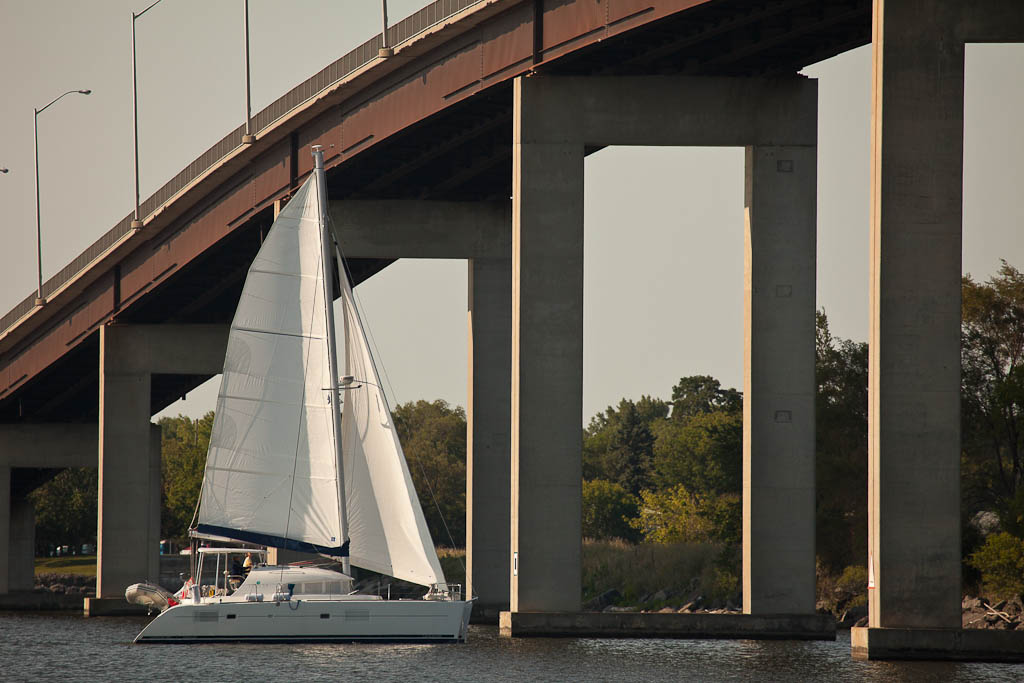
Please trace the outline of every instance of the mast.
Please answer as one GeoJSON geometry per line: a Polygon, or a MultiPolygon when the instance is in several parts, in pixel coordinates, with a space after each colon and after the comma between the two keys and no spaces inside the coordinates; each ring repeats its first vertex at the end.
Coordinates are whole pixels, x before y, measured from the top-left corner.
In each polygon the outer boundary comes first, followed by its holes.
{"type": "MultiPolygon", "coordinates": [[[[335,453],[337,466],[338,498],[342,536],[338,543],[344,544],[348,536],[348,518],[345,494],[344,468],[341,456],[341,447],[342,439],[337,357],[335,341],[336,335],[333,306],[333,285],[334,277],[333,260],[330,247],[331,241],[327,223],[328,208],[322,145],[313,145],[312,150],[317,195],[319,202],[319,225],[321,233],[322,259],[324,270],[324,300],[326,312],[327,343],[330,386],[331,415],[335,438],[335,453]]],[[[351,570],[349,557],[342,558],[343,573],[350,574],[351,570]]]]}

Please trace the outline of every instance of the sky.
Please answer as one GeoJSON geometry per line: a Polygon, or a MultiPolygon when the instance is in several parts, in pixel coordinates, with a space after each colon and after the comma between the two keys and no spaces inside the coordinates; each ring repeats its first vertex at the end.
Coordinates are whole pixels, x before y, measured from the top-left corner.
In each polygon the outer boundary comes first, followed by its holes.
{"type": "MultiPolygon", "coordinates": [[[[646,394],[666,398],[680,377],[703,373],[743,389],[743,151],[739,148],[610,148],[587,157],[585,169],[584,422],[607,406],[646,394]]],[[[39,116],[40,183],[43,279],[54,274],[133,209],[130,40],[131,14],[147,7],[149,0],[0,0],[0,166],[11,169],[0,181],[0,315],[34,291],[36,279],[32,112],[66,90],[93,89],[91,96],[69,95],[39,116]]],[[[144,199],[245,118],[242,0],[164,0],[137,21],[141,195],[144,199]]],[[[864,46],[803,70],[819,82],[818,241],[817,306],[826,310],[835,336],[863,341],[868,337],[870,46],[864,46]]],[[[984,281],[998,269],[1000,257],[1024,268],[1024,205],[1020,198],[1024,166],[1024,45],[968,45],[966,77],[963,270],[984,281]]],[[[466,399],[466,261],[401,260],[356,289],[393,402],[439,398],[464,407],[466,399]]],[[[249,0],[253,112],[381,30],[378,0],[249,0]]],[[[213,408],[218,382],[216,378],[161,413],[198,416],[213,408]]],[[[397,21],[425,5],[425,0],[389,0],[389,18],[397,21]]]]}

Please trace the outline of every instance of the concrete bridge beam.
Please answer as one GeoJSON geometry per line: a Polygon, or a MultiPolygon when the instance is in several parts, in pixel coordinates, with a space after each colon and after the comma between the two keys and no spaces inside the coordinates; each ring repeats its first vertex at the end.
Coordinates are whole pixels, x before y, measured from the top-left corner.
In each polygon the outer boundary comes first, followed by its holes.
{"type": "Polygon", "coordinates": [[[227,341],[227,327],[202,325],[115,325],[100,327],[99,452],[99,490],[97,584],[97,598],[122,598],[124,589],[133,582],[158,580],[161,467],[159,426],[151,424],[151,374],[216,374],[221,371],[227,341]]]}
{"type": "Polygon", "coordinates": [[[583,150],[587,145],[715,145],[748,147],[744,490],[744,580],[746,612],[813,613],[814,603],[814,351],[817,92],[816,82],[802,78],[770,79],[666,77],[549,77],[536,75],[515,79],[513,129],[512,565],[510,612],[571,612],[580,610],[580,550],[582,382],[583,150]]]}
{"type": "Polygon", "coordinates": [[[342,200],[330,202],[330,212],[337,239],[346,258],[375,258],[510,259],[511,227],[510,202],[464,202],[405,200],[342,200]]]}

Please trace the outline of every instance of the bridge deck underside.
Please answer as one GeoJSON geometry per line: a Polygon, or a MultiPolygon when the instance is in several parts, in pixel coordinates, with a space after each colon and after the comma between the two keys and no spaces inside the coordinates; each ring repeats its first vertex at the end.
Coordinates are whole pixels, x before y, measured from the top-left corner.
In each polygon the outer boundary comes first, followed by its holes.
{"type": "MultiPolygon", "coordinates": [[[[342,143],[327,172],[332,198],[471,200],[507,199],[511,195],[512,123],[511,78],[532,68],[548,73],[582,75],[684,74],[688,75],[767,76],[792,74],[808,65],[871,41],[871,0],[688,0],[612,3],[619,8],[637,7],[616,21],[590,16],[593,3],[549,0],[542,3],[511,3],[509,9],[393,72],[383,83],[347,96],[339,105],[279,135],[252,161],[192,202],[192,207],[99,278],[38,329],[0,355],[0,421],[95,422],[98,416],[98,326],[110,321],[141,323],[229,323],[248,267],[273,219],[273,201],[286,197],[308,173],[307,146],[336,135],[342,143]],[[510,37],[527,46],[527,59],[509,49],[507,68],[488,80],[479,78],[479,65],[460,64],[458,55],[487,40],[498,41],[510,37]],[[433,79],[439,68],[449,84],[436,110],[417,113],[398,99],[388,104],[400,84],[413,82],[421,69],[433,79]],[[375,117],[393,117],[388,135],[352,140],[351,127],[342,131],[348,116],[379,101],[375,117]],[[535,31],[536,6],[544,6],[542,30],[535,31]],[[472,87],[449,89],[467,79],[472,87]],[[461,72],[477,69],[473,78],[461,72]]],[[[157,412],[208,378],[191,376],[154,376],[150,410],[157,412]]],[[[358,283],[389,265],[388,261],[364,259],[349,264],[358,283]]]]}

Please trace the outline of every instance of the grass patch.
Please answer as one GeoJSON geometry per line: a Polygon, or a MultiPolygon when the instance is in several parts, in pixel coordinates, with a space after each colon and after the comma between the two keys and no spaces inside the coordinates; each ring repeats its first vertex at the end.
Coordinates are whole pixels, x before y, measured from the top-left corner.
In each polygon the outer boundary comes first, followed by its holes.
{"type": "Polygon", "coordinates": [[[87,576],[96,576],[96,555],[83,555],[81,556],[46,557],[35,558],[35,574],[54,573],[73,574],[87,576]]]}
{"type": "MultiPolygon", "coordinates": [[[[614,603],[623,606],[635,606],[647,609],[656,609],[666,606],[681,606],[698,595],[704,598],[704,604],[739,604],[741,600],[738,576],[740,569],[737,548],[720,544],[632,544],[619,540],[597,540],[584,539],[582,549],[582,569],[583,603],[614,588],[621,595],[614,603]],[[664,590],[664,598],[652,598],[664,590]]],[[[465,549],[437,547],[438,558],[448,582],[465,585],[465,549]]]]}
{"type": "Polygon", "coordinates": [[[738,603],[740,599],[738,558],[734,548],[720,544],[632,544],[619,540],[585,540],[583,544],[583,602],[588,601],[612,589],[619,591],[620,596],[614,603],[652,609],[668,606],[678,606],[700,595],[706,604],[738,603]],[[654,598],[659,593],[665,597],[654,598]]]}

